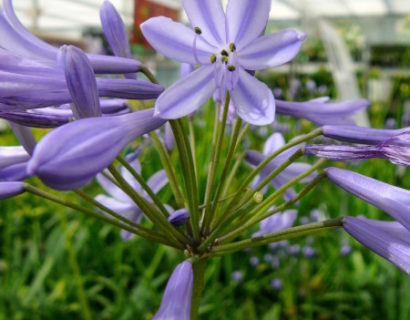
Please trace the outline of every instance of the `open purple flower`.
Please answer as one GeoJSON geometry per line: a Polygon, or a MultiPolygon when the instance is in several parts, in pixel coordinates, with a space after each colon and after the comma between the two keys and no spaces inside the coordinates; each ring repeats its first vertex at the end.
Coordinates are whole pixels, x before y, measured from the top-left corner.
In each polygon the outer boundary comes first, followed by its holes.
{"type": "Polygon", "coordinates": [[[229,91],[238,115],[247,122],[257,125],[269,124],[274,121],[275,107],[274,98],[270,89],[264,84],[255,79],[247,70],[254,71],[281,65],[291,60],[298,52],[306,35],[290,29],[268,35],[263,35],[269,16],[271,0],[239,0],[229,1],[225,15],[220,1],[210,0],[184,0],[183,5],[194,30],[188,28],[165,17],[156,17],[148,20],[141,25],[142,32],[151,45],[160,53],[172,59],[184,63],[201,65],[198,69],[180,80],[164,92],[156,102],[155,111],[162,117],[168,119],[176,119],[190,114],[196,110],[212,96],[215,91],[220,91],[219,97],[225,97],[225,91],[229,91]]]}
{"type": "Polygon", "coordinates": [[[343,225],[345,230],[354,238],[368,248],[389,261],[405,272],[410,276],[410,231],[397,222],[380,221],[363,218],[345,217],[343,225]]]}
{"type": "MultiPolygon", "coordinates": [[[[55,66],[58,49],[38,38],[26,29],[18,19],[13,9],[12,0],[3,0],[3,9],[0,13],[0,29],[2,32],[2,36],[0,39],[0,46],[5,49],[23,58],[33,59],[46,66],[55,66]]],[[[134,73],[139,71],[141,66],[140,62],[133,59],[91,54],[87,54],[93,68],[96,73],[134,73]]]]}
{"type": "Polygon", "coordinates": [[[393,186],[351,171],[337,168],[329,168],[325,170],[328,178],[337,185],[350,193],[386,212],[408,229],[410,231],[410,191],[393,186]]]}
{"type": "MultiPolygon", "coordinates": [[[[246,157],[247,162],[254,166],[258,165],[268,156],[275,152],[285,144],[285,140],[281,134],[275,133],[265,142],[263,154],[252,150],[247,152],[246,157]]],[[[297,176],[310,169],[311,165],[297,162],[289,166],[271,181],[272,186],[276,189],[278,189],[288,181],[297,177],[297,176]]],[[[272,172],[297,151],[301,147],[300,145],[291,148],[281,154],[274,159],[266,166],[262,170],[260,175],[254,180],[253,186],[255,187],[259,184],[272,172]]],[[[292,187],[284,195],[285,200],[290,200],[295,197],[296,193],[292,187]]],[[[315,173],[302,180],[302,182],[308,182],[315,177],[315,173]]]]}
{"type": "Polygon", "coordinates": [[[30,175],[37,175],[47,186],[60,190],[68,190],[78,188],[88,183],[93,177],[106,168],[129,142],[140,136],[156,129],[166,122],[161,119],[153,117],[153,108],[115,117],[105,117],[82,119],[57,128],[45,136],[37,145],[28,166],[27,171],[30,175]]]}
{"type": "Polygon", "coordinates": [[[162,300],[160,308],[153,318],[152,320],[190,320],[190,316],[193,282],[193,273],[191,261],[186,260],[175,268],[167,284],[162,300]]]}
{"type": "Polygon", "coordinates": [[[287,229],[292,227],[297,217],[297,210],[287,210],[281,213],[277,213],[263,220],[260,224],[260,230],[252,235],[253,237],[257,237],[283,230],[287,229]]]}
{"type": "Polygon", "coordinates": [[[318,125],[330,125],[353,124],[355,123],[351,118],[354,114],[368,107],[369,105],[369,101],[363,99],[339,102],[330,102],[329,97],[323,97],[304,102],[291,102],[280,100],[276,100],[276,110],[278,114],[303,118],[308,120],[318,125]]]}
{"type": "MultiPolygon", "coordinates": [[[[143,212],[128,195],[101,173],[97,175],[97,180],[102,188],[109,194],[109,196],[102,194],[97,195],[96,200],[113,211],[136,223],[140,223],[143,216],[143,212]]],[[[154,193],[158,193],[168,182],[167,176],[164,170],[161,170],[148,179],[147,184],[154,193]]],[[[149,196],[145,193],[140,185],[126,168],[122,167],[121,170],[121,174],[134,190],[144,196],[149,202],[150,200],[149,196]]],[[[121,234],[124,241],[131,239],[134,235],[128,231],[122,229],[121,234]]],[[[135,160],[129,164],[139,173],[141,172],[141,167],[138,160],[135,160]]]]}

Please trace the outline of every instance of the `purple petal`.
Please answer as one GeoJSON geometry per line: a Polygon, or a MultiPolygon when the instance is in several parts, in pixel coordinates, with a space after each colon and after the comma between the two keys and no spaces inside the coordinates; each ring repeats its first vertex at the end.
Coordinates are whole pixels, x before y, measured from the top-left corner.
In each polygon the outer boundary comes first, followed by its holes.
{"type": "Polygon", "coordinates": [[[359,147],[355,146],[335,145],[307,145],[304,149],[305,155],[314,155],[318,157],[329,159],[333,161],[343,161],[358,160],[374,158],[380,158],[384,156],[379,150],[379,148],[372,146],[363,146],[359,147]]]}
{"type": "Polygon", "coordinates": [[[125,115],[108,118],[92,118],[79,120],[57,128],[42,139],[37,146],[27,168],[28,174],[35,174],[41,178],[46,185],[59,190],[68,190],[78,188],[86,184],[96,175],[112,163],[123,147],[136,138],[158,128],[164,124],[164,120],[153,117],[153,108],[125,115]]]}
{"type": "Polygon", "coordinates": [[[126,31],[125,26],[119,14],[113,5],[108,1],[104,1],[100,9],[100,18],[103,31],[106,38],[111,49],[116,56],[123,57],[132,58],[131,54],[128,37],[126,31]]]}
{"type": "Polygon", "coordinates": [[[307,36],[292,29],[288,29],[258,38],[243,49],[238,52],[239,63],[247,70],[260,70],[275,67],[286,63],[293,59],[298,53],[302,43],[307,36]]]}
{"type": "Polygon", "coordinates": [[[399,165],[410,166],[410,129],[408,128],[406,129],[408,130],[381,143],[378,147],[383,154],[392,162],[399,165]]]}
{"type": "Polygon", "coordinates": [[[375,206],[389,214],[403,225],[410,230],[410,191],[396,187],[362,175],[346,170],[335,168],[328,168],[326,171],[328,178],[333,182],[346,191],[375,206]]]}
{"type": "Polygon", "coordinates": [[[26,171],[27,163],[28,162],[24,162],[22,163],[14,164],[3,169],[0,169],[0,181],[22,181],[29,177],[29,176],[26,171]]]}
{"type": "Polygon", "coordinates": [[[171,214],[168,218],[168,222],[169,222],[176,227],[180,227],[186,224],[189,219],[190,215],[189,214],[189,210],[185,209],[180,209],[171,214]]]}
{"type": "Polygon", "coordinates": [[[146,81],[129,79],[117,79],[97,78],[97,83],[99,94],[100,96],[136,100],[145,100],[156,99],[164,90],[163,86],[152,83],[146,81]]]}
{"type": "Polygon", "coordinates": [[[79,49],[73,46],[61,46],[58,59],[64,69],[65,77],[68,89],[73,102],[72,109],[74,114],[77,119],[101,116],[101,110],[99,102],[99,98],[97,89],[97,85],[94,72],[90,63],[86,55],[79,49]]]}
{"type": "Polygon", "coordinates": [[[254,125],[264,125],[272,123],[275,118],[275,102],[271,90],[263,83],[256,79],[244,70],[241,68],[238,70],[239,74],[239,80],[235,88],[231,92],[231,97],[235,105],[237,114],[245,121],[254,125]]]}
{"type": "Polygon", "coordinates": [[[275,134],[271,135],[265,143],[264,146],[263,155],[265,156],[269,156],[280,148],[285,145],[285,140],[282,134],[278,133],[273,133],[275,134]]]}
{"type": "Polygon", "coordinates": [[[210,0],[183,0],[183,6],[193,28],[198,27],[202,30],[201,35],[207,42],[216,47],[224,46],[226,42],[225,15],[220,1],[210,0]]]}
{"type": "Polygon", "coordinates": [[[271,0],[230,0],[227,7],[227,15],[228,41],[234,43],[239,51],[262,34],[267,24],[270,13],[271,4],[271,0]]]}
{"type": "Polygon", "coordinates": [[[10,121],[23,126],[34,128],[54,128],[65,124],[69,122],[74,119],[72,117],[53,115],[49,115],[30,112],[0,112],[0,118],[10,121]]]}
{"type": "Polygon", "coordinates": [[[169,88],[157,99],[155,107],[156,114],[165,119],[175,119],[183,117],[190,114],[195,111],[210,98],[215,89],[214,72],[214,67],[210,65],[208,66],[203,66],[180,80],[169,88]]]}
{"type": "Polygon", "coordinates": [[[164,131],[164,141],[166,149],[171,153],[173,151],[175,144],[175,138],[173,134],[171,126],[169,122],[168,121],[165,125],[164,131]]]}
{"type": "Polygon", "coordinates": [[[9,72],[14,73],[20,73],[28,75],[36,75],[41,74],[46,75],[53,76],[60,73],[60,71],[47,65],[41,63],[32,59],[26,59],[4,49],[0,49],[0,70],[9,72]]]}
{"type": "Polygon", "coordinates": [[[0,169],[2,169],[11,165],[19,163],[24,162],[30,159],[30,155],[27,153],[23,147],[15,147],[9,146],[11,147],[5,146],[7,147],[0,147],[0,169]]]}
{"type": "Polygon", "coordinates": [[[113,198],[121,202],[122,203],[131,203],[132,201],[128,195],[121,189],[102,174],[101,173],[96,176],[96,179],[101,187],[113,198]]]}
{"type": "Polygon", "coordinates": [[[202,64],[210,64],[210,58],[215,49],[207,43],[192,30],[180,23],[177,23],[168,18],[162,17],[156,17],[148,20],[141,24],[141,29],[144,36],[150,44],[156,51],[169,58],[183,63],[196,64],[200,62],[202,64]],[[196,48],[194,51],[194,41],[196,37],[196,48]]]}
{"type": "Polygon", "coordinates": [[[113,211],[123,216],[126,214],[124,213],[130,212],[135,210],[135,206],[128,202],[124,202],[114,199],[116,198],[109,197],[105,195],[100,194],[95,197],[95,200],[113,211]]]}
{"type": "Polygon", "coordinates": [[[180,78],[182,78],[188,75],[194,71],[194,65],[185,63],[181,63],[180,70],[180,78]]]}
{"type": "Polygon", "coordinates": [[[87,54],[88,59],[89,58],[90,62],[93,67],[95,73],[102,74],[106,73],[107,74],[122,74],[133,73],[138,72],[141,68],[141,63],[134,59],[119,57],[101,55],[93,54],[87,54]]]}
{"type": "Polygon", "coordinates": [[[153,318],[152,320],[190,320],[190,314],[193,283],[193,271],[191,262],[187,260],[176,267],[171,276],[167,284],[163,297],[160,308],[153,318]]]}
{"type": "MultiPolygon", "coordinates": [[[[410,276],[410,243],[408,239],[410,239],[410,232],[403,227],[400,232],[405,235],[404,238],[398,236],[394,233],[388,232],[385,227],[381,227],[380,222],[376,224],[372,223],[372,220],[362,219],[351,217],[346,217],[344,221],[344,229],[354,238],[368,248],[389,261],[405,272],[410,276]]],[[[387,224],[389,222],[383,222],[387,224]]],[[[388,225],[387,228],[391,228],[388,225]]]]}
{"type": "Polygon", "coordinates": [[[30,155],[32,154],[36,145],[36,141],[31,131],[31,129],[11,122],[9,124],[13,132],[19,141],[20,143],[24,148],[30,155]]]}
{"type": "Polygon", "coordinates": [[[368,128],[356,126],[337,126],[327,125],[323,127],[323,136],[331,138],[337,140],[355,143],[362,144],[376,145],[397,135],[405,132],[409,130],[408,128],[394,130],[384,129],[380,129],[368,128]]]}
{"type": "Polygon", "coordinates": [[[163,170],[161,170],[151,176],[147,182],[147,184],[154,193],[158,193],[168,182],[168,177],[165,171],[163,170]]]}
{"type": "Polygon", "coordinates": [[[24,192],[24,183],[20,182],[0,182],[0,200],[1,200],[13,197],[20,194],[24,192]]]}

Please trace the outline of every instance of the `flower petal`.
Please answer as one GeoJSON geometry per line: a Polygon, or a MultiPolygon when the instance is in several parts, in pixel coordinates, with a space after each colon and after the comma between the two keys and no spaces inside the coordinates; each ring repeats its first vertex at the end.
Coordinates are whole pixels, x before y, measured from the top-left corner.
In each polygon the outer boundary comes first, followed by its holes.
{"type": "Polygon", "coordinates": [[[235,43],[238,52],[262,34],[267,24],[270,13],[271,4],[271,0],[230,0],[227,7],[227,15],[228,41],[235,43]]]}
{"type": "Polygon", "coordinates": [[[183,117],[190,114],[195,111],[210,98],[215,89],[214,74],[214,67],[211,65],[207,66],[203,66],[180,80],[169,88],[157,99],[155,107],[156,114],[165,119],[175,119],[183,117]]]}
{"type": "Polygon", "coordinates": [[[36,145],[36,141],[32,133],[30,128],[17,124],[10,122],[9,124],[13,132],[19,141],[20,143],[24,148],[30,155],[32,154],[36,145]]]}
{"type": "Polygon", "coordinates": [[[209,43],[216,47],[220,47],[221,45],[225,45],[226,41],[225,18],[225,14],[220,1],[210,0],[183,0],[183,6],[193,28],[198,27],[202,30],[201,36],[209,43]]]}
{"type": "Polygon", "coordinates": [[[163,55],[169,58],[183,63],[196,64],[199,62],[202,64],[210,64],[210,58],[214,50],[214,48],[208,44],[192,30],[180,23],[175,22],[168,18],[164,17],[156,17],[148,20],[141,24],[141,29],[144,36],[153,48],[163,55]],[[194,42],[196,38],[196,49],[194,53],[194,42]]]}
{"type": "Polygon", "coordinates": [[[2,147],[0,145],[0,169],[2,169],[11,165],[27,161],[30,157],[30,155],[26,152],[24,148],[19,146],[18,147],[14,147],[10,146],[2,147]]]}
{"type": "Polygon", "coordinates": [[[160,170],[162,171],[159,171],[150,177],[148,181],[147,180],[147,185],[151,188],[154,193],[158,193],[168,182],[168,177],[165,171],[164,170],[160,170]]]}
{"type": "Polygon", "coordinates": [[[0,182],[0,200],[1,200],[13,197],[20,194],[24,192],[24,183],[20,182],[0,182]]]}
{"type": "Polygon", "coordinates": [[[269,156],[280,148],[285,145],[285,140],[282,134],[278,133],[273,133],[275,134],[271,135],[265,143],[264,146],[263,155],[265,156],[269,156]]]}
{"type": "Polygon", "coordinates": [[[302,43],[307,36],[292,29],[288,29],[260,37],[251,43],[242,50],[238,51],[238,59],[241,66],[248,70],[257,70],[275,67],[286,63],[293,59],[298,53],[302,43]]]}
{"type": "Polygon", "coordinates": [[[275,118],[275,103],[273,95],[270,89],[266,85],[255,78],[243,69],[239,67],[239,80],[235,88],[231,91],[231,95],[238,114],[244,121],[254,125],[266,125],[272,123],[275,118]]]}
{"type": "Polygon", "coordinates": [[[125,202],[119,201],[114,198],[104,195],[100,194],[95,197],[95,200],[113,211],[123,216],[127,212],[129,212],[135,210],[135,206],[131,205],[129,202],[125,202]]]}

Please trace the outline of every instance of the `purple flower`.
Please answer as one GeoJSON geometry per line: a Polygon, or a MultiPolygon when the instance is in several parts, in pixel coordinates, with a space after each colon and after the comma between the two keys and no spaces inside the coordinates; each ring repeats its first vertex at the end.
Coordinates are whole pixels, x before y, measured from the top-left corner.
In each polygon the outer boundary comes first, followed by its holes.
{"type": "Polygon", "coordinates": [[[408,132],[409,128],[398,129],[394,130],[384,129],[378,129],[355,126],[324,125],[323,130],[323,135],[326,137],[341,141],[344,141],[358,144],[377,145],[389,139],[402,133],[408,132]]]}
{"type": "Polygon", "coordinates": [[[306,82],[306,87],[309,92],[312,93],[316,90],[316,82],[314,80],[310,79],[306,82]]]}
{"type": "MultiPolygon", "coordinates": [[[[3,0],[3,10],[0,14],[0,28],[2,31],[2,36],[0,39],[0,47],[5,49],[20,57],[33,59],[46,66],[55,66],[58,49],[36,37],[25,28],[18,19],[12,7],[12,0],[3,0]]],[[[133,59],[105,56],[100,55],[88,54],[92,66],[96,73],[131,73],[139,71],[141,66],[140,62],[133,59]]]]}
{"type": "Polygon", "coordinates": [[[242,281],[243,277],[243,273],[240,271],[234,271],[232,274],[232,280],[236,283],[238,283],[242,281]]]}
{"type": "Polygon", "coordinates": [[[161,117],[169,119],[179,118],[190,114],[196,110],[212,96],[215,91],[219,91],[219,97],[225,97],[225,91],[229,91],[237,112],[240,117],[251,124],[262,125],[273,122],[275,111],[274,97],[268,87],[254,78],[247,70],[254,71],[274,67],[285,63],[292,59],[298,52],[302,43],[306,36],[290,29],[269,35],[263,35],[269,16],[271,0],[241,0],[229,1],[225,15],[221,3],[214,0],[184,0],[183,5],[194,30],[164,17],[151,18],[141,25],[142,32],[151,45],[160,53],[172,59],[184,63],[201,65],[198,69],[183,78],[164,92],[157,101],[155,107],[156,111],[161,117]]]}
{"type": "Polygon", "coordinates": [[[253,256],[252,258],[251,256],[249,263],[250,261],[251,266],[256,267],[259,263],[259,258],[255,256],[253,256]]]}
{"type": "Polygon", "coordinates": [[[304,151],[306,155],[313,155],[324,158],[330,159],[335,161],[358,160],[376,158],[385,158],[398,165],[410,166],[410,129],[409,131],[402,133],[376,145],[377,146],[356,146],[334,145],[309,145],[305,147],[304,151]]]}
{"type": "Polygon", "coordinates": [[[281,213],[277,213],[263,220],[260,224],[260,230],[252,235],[254,237],[262,236],[264,235],[279,231],[284,230],[293,226],[297,216],[297,210],[288,210],[281,213]]]}
{"type": "Polygon", "coordinates": [[[349,255],[352,251],[352,247],[347,243],[344,243],[341,248],[340,250],[340,254],[344,257],[349,255]]]}
{"type": "Polygon", "coordinates": [[[329,168],[325,170],[328,178],[333,182],[348,192],[373,205],[386,212],[410,230],[410,191],[393,186],[351,171],[335,168],[329,168]]]}
{"type": "Polygon", "coordinates": [[[277,269],[280,267],[280,259],[276,256],[274,256],[271,263],[272,268],[277,269]]]}
{"type": "MultiPolygon", "coordinates": [[[[109,196],[102,194],[96,196],[95,200],[99,202],[113,211],[136,223],[140,223],[143,216],[143,212],[128,195],[106,177],[102,174],[98,174],[96,178],[101,187],[109,194],[109,196]]],[[[158,193],[168,182],[167,176],[164,170],[161,170],[148,179],[147,184],[154,193],[158,193]]],[[[143,190],[141,186],[127,169],[121,166],[121,175],[135,191],[141,194],[149,201],[152,201],[143,190]]],[[[134,235],[128,231],[122,229],[121,234],[124,241],[131,239],[134,235]]],[[[141,167],[138,160],[135,160],[129,163],[136,171],[137,173],[141,173],[141,167]]]]}
{"type": "Polygon", "coordinates": [[[301,249],[300,246],[301,245],[296,244],[291,246],[288,249],[289,254],[293,255],[297,255],[299,254],[301,249]]]}
{"type": "Polygon", "coordinates": [[[164,124],[164,120],[153,117],[153,108],[116,117],[104,118],[105,117],[84,119],[73,122],[60,127],[45,136],[38,144],[28,165],[27,172],[32,175],[37,175],[47,186],[60,190],[68,190],[78,188],[88,183],[97,174],[107,167],[119,153],[122,149],[126,145],[137,137],[154,130],[164,124]]]}
{"type": "Polygon", "coordinates": [[[176,267],[171,276],[167,284],[163,297],[160,308],[153,318],[152,320],[190,320],[190,314],[192,294],[193,284],[193,271],[191,262],[187,260],[176,267]]]}
{"type": "Polygon", "coordinates": [[[24,192],[24,183],[20,182],[0,182],[0,200],[1,200],[13,197],[20,194],[24,192]]]}
{"type": "Polygon", "coordinates": [[[280,100],[276,100],[276,109],[278,114],[296,117],[301,117],[319,125],[332,125],[351,124],[355,122],[351,118],[354,114],[368,107],[369,105],[369,101],[363,99],[339,102],[329,102],[329,98],[324,97],[304,102],[289,102],[280,100]]]}
{"type": "Polygon", "coordinates": [[[318,88],[318,90],[319,94],[324,95],[327,93],[328,93],[328,87],[325,85],[320,85],[318,88]]]}
{"type": "Polygon", "coordinates": [[[316,254],[316,253],[315,249],[310,246],[304,246],[302,252],[303,250],[303,255],[307,258],[309,259],[314,257],[316,254]]]}
{"type": "Polygon", "coordinates": [[[384,222],[362,218],[346,217],[344,221],[344,229],[354,238],[368,248],[389,261],[405,272],[410,276],[410,231],[397,222],[384,222]]]}
{"type": "MultiPolygon", "coordinates": [[[[256,151],[248,151],[246,155],[246,159],[251,165],[256,166],[268,156],[283,146],[285,143],[283,136],[279,133],[275,133],[265,142],[263,155],[256,151]]],[[[297,162],[292,164],[289,166],[271,181],[272,186],[276,189],[278,189],[288,181],[296,177],[306,171],[310,169],[311,165],[297,162]]],[[[301,147],[300,145],[291,148],[281,154],[274,159],[266,166],[262,170],[260,175],[256,179],[253,184],[254,187],[264,180],[267,176],[297,151],[301,147]]],[[[284,195],[285,200],[291,200],[297,194],[292,187],[284,195]]],[[[314,178],[315,174],[313,174],[303,180],[302,182],[307,182],[314,178]]]]}
{"type": "Polygon", "coordinates": [[[283,285],[283,283],[281,279],[277,278],[276,278],[271,281],[271,286],[274,290],[278,291],[282,289],[283,285]]]}
{"type": "Polygon", "coordinates": [[[180,227],[186,224],[186,223],[189,219],[189,210],[184,208],[176,211],[173,213],[168,217],[168,221],[173,225],[177,227],[180,227]]]}
{"type": "Polygon", "coordinates": [[[310,212],[310,217],[312,222],[316,222],[320,220],[323,215],[322,211],[318,209],[315,209],[310,212]]]}

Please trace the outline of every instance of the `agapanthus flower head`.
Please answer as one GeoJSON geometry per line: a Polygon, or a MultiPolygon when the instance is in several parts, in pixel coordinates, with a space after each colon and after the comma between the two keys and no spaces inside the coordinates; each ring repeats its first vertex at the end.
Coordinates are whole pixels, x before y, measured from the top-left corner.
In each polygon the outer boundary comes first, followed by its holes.
{"type": "MultiPolygon", "coordinates": [[[[111,180],[101,173],[96,176],[98,182],[108,195],[100,194],[95,197],[95,200],[117,213],[135,223],[140,223],[143,216],[143,212],[128,195],[115,184],[111,180]]],[[[167,176],[164,170],[161,170],[154,174],[147,180],[147,184],[154,193],[158,193],[168,182],[167,176]]],[[[131,173],[124,167],[121,167],[120,172],[122,176],[133,189],[144,197],[148,202],[152,201],[148,195],[143,190],[141,186],[131,173]]],[[[140,174],[141,172],[141,167],[140,162],[136,159],[134,159],[129,163],[136,172],[140,174]]],[[[126,230],[122,230],[121,235],[124,241],[130,240],[134,235],[126,230]]]]}
{"type": "Polygon", "coordinates": [[[368,248],[389,261],[405,272],[410,275],[410,231],[398,222],[379,221],[363,218],[345,217],[343,225],[345,230],[354,238],[368,248]]]}
{"type": "Polygon", "coordinates": [[[137,112],[120,116],[105,118],[106,117],[84,119],[76,121],[60,127],[47,134],[37,145],[27,168],[27,172],[32,175],[37,175],[47,185],[58,190],[66,190],[78,188],[86,184],[101,171],[107,167],[127,144],[138,137],[156,129],[166,122],[161,119],[153,117],[153,109],[148,109],[137,112]]]}
{"type": "Polygon", "coordinates": [[[24,187],[24,183],[20,182],[15,182],[10,181],[12,182],[0,182],[0,200],[1,200],[13,197],[18,195],[24,192],[25,191],[24,187]]]}
{"type": "Polygon", "coordinates": [[[226,15],[219,0],[184,0],[183,5],[193,28],[189,28],[164,17],[156,17],[148,20],[141,25],[142,32],[150,44],[160,53],[179,62],[195,65],[201,65],[198,69],[183,78],[164,92],[157,101],[155,107],[156,111],[161,117],[169,119],[179,118],[190,114],[196,110],[212,96],[215,91],[220,91],[219,96],[224,98],[226,90],[230,93],[238,115],[247,122],[257,125],[263,125],[273,122],[275,111],[274,97],[268,87],[254,78],[248,71],[254,71],[277,66],[288,62],[297,54],[302,43],[306,36],[294,30],[286,30],[269,35],[263,35],[269,16],[271,0],[238,0],[228,1],[226,15]]]}
{"type": "Polygon", "coordinates": [[[162,300],[160,308],[153,318],[153,320],[190,320],[191,301],[193,285],[193,273],[191,261],[186,260],[175,268],[167,284],[162,300]]]}
{"type": "MultiPolygon", "coordinates": [[[[268,156],[275,152],[285,144],[285,140],[281,134],[275,133],[265,142],[263,154],[253,150],[246,152],[246,159],[249,164],[256,166],[268,156]]],[[[310,169],[311,165],[303,163],[295,162],[289,166],[271,181],[272,186],[276,189],[278,189],[288,181],[296,177],[306,171],[310,169]]],[[[254,187],[264,180],[267,176],[297,151],[302,145],[298,145],[289,149],[278,156],[270,162],[267,166],[263,168],[260,175],[255,180],[253,184],[254,187]]],[[[297,194],[291,187],[284,195],[285,200],[290,200],[297,194]]],[[[314,178],[315,174],[313,174],[301,181],[303,182],[307,182],[314,178]]]]}
{"type": "Polygon", "coordinates": [[[329,168],[325,170],[328,178],[337,185],[350,193],[386,212],[410,230],[410,191],[396,187],[363,175],[347,170],[336,168],[329,168]]]}

